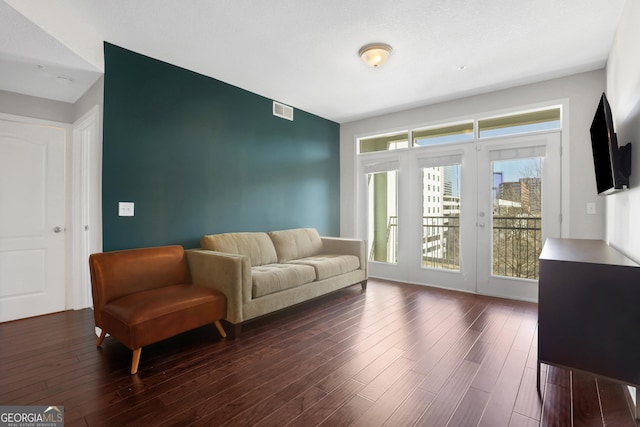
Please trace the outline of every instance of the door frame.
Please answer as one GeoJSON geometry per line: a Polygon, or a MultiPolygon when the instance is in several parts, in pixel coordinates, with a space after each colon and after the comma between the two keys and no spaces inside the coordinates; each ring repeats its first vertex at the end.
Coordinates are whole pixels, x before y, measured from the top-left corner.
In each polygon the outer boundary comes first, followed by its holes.
{"type": "Polygon", "coordinates": [[[100,112],[99,105],[95,105],[73,124],[72,205],[72,220],[69,228],[72,241],[71,249],[68,253],[70,262],[69,267],[70,274],[68,288],[67,308],[80,309],[93,306],[88,264],[88,258],[91,253],[102,252],[102,136],[100,130],[100,112]]]}

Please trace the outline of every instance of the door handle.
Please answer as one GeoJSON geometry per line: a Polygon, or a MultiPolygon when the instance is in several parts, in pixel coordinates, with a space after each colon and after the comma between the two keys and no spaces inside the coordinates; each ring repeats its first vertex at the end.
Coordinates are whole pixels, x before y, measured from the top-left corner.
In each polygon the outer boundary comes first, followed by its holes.
{"type": "Polygon", "coordinates": [[[57,226],[52,230],[56,233],[59,233],[63,231],[65,229],[61,228],[63,227],[57,226]]]}

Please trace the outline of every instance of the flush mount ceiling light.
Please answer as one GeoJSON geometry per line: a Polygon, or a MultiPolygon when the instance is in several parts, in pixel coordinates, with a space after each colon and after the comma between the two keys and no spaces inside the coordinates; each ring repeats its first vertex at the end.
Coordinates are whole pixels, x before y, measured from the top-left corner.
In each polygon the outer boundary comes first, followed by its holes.
{"type": "Polygon", "coordinates": [[[363,61],[368,65],[375,68],[382,66],[386,61],[392,51],[391,46],[381,43],[374,43],[363,46],[360,50],[359,54],[363,61]]]}

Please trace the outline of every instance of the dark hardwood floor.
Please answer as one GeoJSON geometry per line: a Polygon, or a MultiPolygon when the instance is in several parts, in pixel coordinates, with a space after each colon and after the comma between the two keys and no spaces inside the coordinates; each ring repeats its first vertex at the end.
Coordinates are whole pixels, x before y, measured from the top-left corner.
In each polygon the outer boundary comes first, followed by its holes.
{"type": "Polygon", "coordinates": [[[144,348],[138,375],[129,375],[131,351],[110,337],[105,340],[102,348],[96,348],[92,310],[84,309],[0,324],[0,405],[64,405],[66,426],[102,425],[305,426],[528,426],[635,426],[624,386],[583,374],[543,365],[542,400],[536,390],[536,347],[537,305],[371,279],[366,292],[356,286],[246,325],[239,340],[221,340],[213,324],[144,348]]]}

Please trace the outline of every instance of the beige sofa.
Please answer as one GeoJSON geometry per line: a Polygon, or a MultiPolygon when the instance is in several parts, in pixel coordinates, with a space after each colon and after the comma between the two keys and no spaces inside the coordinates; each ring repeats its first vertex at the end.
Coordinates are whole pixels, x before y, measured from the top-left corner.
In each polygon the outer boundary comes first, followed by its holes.
{"type": "Polygon", "coordinates": [[[353,239],[321,237],[315,229],[305,228],[267,232],[230,233],[204,236],[201,240],[201,248],[186,251],[193,283],[220,291],[227,296],[227,312],[225,320],[233,325],[235,337],[240,334],[241,323],[358,283],[365,289],[367,281],[367,261],[364,241],[353,239]]]}

